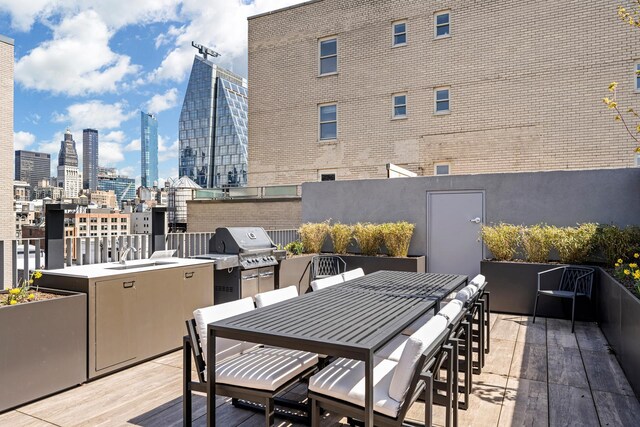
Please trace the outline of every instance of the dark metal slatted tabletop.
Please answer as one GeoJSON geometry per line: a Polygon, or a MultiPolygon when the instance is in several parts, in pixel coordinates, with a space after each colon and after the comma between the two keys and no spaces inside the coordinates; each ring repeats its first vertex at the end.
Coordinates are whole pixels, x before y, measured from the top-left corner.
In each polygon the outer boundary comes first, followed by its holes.
{"type": "MultiPolygon", "coordinates": [[[[468,276],[387,271],[380,271],[344,283],[233,317],[209,324],[209,354],[216,354],[212,346],[217,336],[356,359],[365,361],[366,366],[367,402],[372,398],[372,361],[374,352],[422,315],[432,309],[438,310],[441,299],[466,284],[468,276]]],[[[209,383],[211,387],[212,372],[215,368],[213,361],[207,361],[209,383]]],[[[214,404],[209,393],[210,417],[215,415],[214,404]]]]}

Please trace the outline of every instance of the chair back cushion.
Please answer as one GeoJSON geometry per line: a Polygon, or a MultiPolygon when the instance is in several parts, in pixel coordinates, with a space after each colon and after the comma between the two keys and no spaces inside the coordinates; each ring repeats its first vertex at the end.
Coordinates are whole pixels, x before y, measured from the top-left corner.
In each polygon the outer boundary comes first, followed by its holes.
{"type": "Polygon", "coordinates": [[[478,289],[475,285],[471,284],[460,290],[456,295],[456,299],[462,302],[463,303],[465,303],[470,299],[477,293],[478,289]]]}
{"type": "Polygon", "coordinates": [[[442,316],[435,316],[409,338],[406,343],[389,387],[389,396],[397,401],[402,402],[409,388],[411,381],[416,369],[421,368],[417,366],[422,354],[436,339],[447,327],[447,320],[442,316]]]}
{"type": "Polygon", "coordinates": [[[437,315],[445,317],[447,320],[447,325],[449,325],[452,321],[462,310],[464,304],[460,300],[454,299],[444,306],[437,314],[437,315]]]}
{"type": "Polygon", "coordinates": [[[317,279],[311,282],[312,291],[316,291],[333,286],[345,282],[341,274],[336,275],[321,279],[317,279]]]}
{"type": "Polygon", "coordinates": [[[257,308],[268,306],[279,302],[294,298],[298,296],[298,292],[297,287],[292,285],[284,288],[274,290],[261,293],[255,295],[255,299],[257,308]]]}
{"type": "MultiPolygon", "coordinates": [[[[207,325],[211,323],[251,311],[255,309],[252,298],[248,297],[243,299],[226,303],[195,310],[193,313],[203,352],[205,363],[207,360],[207,325]]],[[[224,360],[245,350],[247,346],[245,342],[241,341],[224,338],[216,338],[216,362],[224,360]]]]}
{"type": "Polygon", "coordinates": [[[346,281],[361,277],[365,275],[363,270],[362,268],[358,268],[356,269],[347,271],[347,272],[342,273],[343,280],[346,281]]]}
{"type": "Polygon", "coordinates": [[[485,276],[481,274],[479,274],[473,278],[470,282],[471,285],[475,285],[476,287],[481,288],[484,284],[486,280],[485,276]]]}

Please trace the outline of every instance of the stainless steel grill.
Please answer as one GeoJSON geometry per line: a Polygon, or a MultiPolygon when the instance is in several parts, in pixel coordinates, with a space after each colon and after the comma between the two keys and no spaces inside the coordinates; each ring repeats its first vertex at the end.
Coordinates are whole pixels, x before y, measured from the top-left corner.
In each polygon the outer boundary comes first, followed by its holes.
{"type": "Polygon", "coordinates": [[[286,252],[277,249],[264,229],[259,227],[225,227],[217,229],[209,244],[209,253],[196,257],[217,260],[214,275],[214,303],[218,304],[243,298],[267,291],[275,289],[275,269],[281,259],[286,256],[286,252]]]}

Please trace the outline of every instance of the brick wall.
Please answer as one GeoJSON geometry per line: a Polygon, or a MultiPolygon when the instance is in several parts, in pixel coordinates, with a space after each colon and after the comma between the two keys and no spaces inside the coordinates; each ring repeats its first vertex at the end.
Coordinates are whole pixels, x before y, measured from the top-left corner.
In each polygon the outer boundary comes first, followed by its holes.
{"type": "Polygon", "coordinates": [[[287,199],[285,200],[244,200],[222,201],[207,201],[199,200],[187,201],[187,221],[188,227],[187,232],[205,232],[214,231],[218,227],[243,226],[258,226],[267,229],[297,229],[300,225],[302,216],[301,209],[301,199],[287,199]]]}
{"type": "Polygon", "coordinates": [[[0,259],[4,267],[4,283],[0,283],[0,289],[9,286],[11,282],[11,243],[6,240],[15,238],[15,215],[13,209],[14,152],[13,145],[13,89],[14,81],[13,77],[14,55],[13,41],[0,35],[0,240],[4,241],[4,259],[0,259]]]}
{"type": "Polygon", "coordinates": [[[423,175],[433,175],[435,163],[449,162],[452,174],[625,167],[635,165],[634,143],[601,102],[611,81],[619,82],[619,104],[640,107],[640,94],[634,91],[634,66],[640,59],[640,32],[617,20],[615,1],[585,0],[515,2],[510,0],[482,2],[467,0],[322,0],[249,19],[249,78],[252,94],[249,100],[249,184],[253,186],[318,181],[319,170],[336,170],[337,179],[385,178],[385,163],[395,163],[423,175]],[[338,40],[338,75],[318,77],[318,39],[335,34],[338,40]],[[338,103],[338,139],[332,143],[318,142],[318,103],[338,103]],[[434,39],[434,12],[450,9],[451,38],[434,39]],[[450,86],[451,114],[434,115],[434,87],[450,86]],[[407,93],[408,118],[392,121],[392,93],[407,93]],[[407,46],[392,48],[392,21],[407,20],[407,46]]]}

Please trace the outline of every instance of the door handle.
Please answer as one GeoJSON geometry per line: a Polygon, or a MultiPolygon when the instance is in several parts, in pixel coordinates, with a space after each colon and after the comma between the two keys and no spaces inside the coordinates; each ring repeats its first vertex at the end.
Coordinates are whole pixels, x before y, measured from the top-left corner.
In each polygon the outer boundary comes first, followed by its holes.
{"type": "Polygon", "coordinates": [[[135,282],[136,281],[126,281],[128,282],[123,282],[123,287],[126,288],[132,288],[134,286],[135,282]]]}
{"type": "Polygon", "coordinates": [[[195,272],[185,272],[184,277],[187,279],[189,279],[193,277],[194,273],[195,272]]]}
{"type": "Polygon", "coordinates": [[[481,223],[481,219],[478,217],[477,217],[473,219],[470,219],[470,222],[477,224],[480,224],[481,223]]]}

